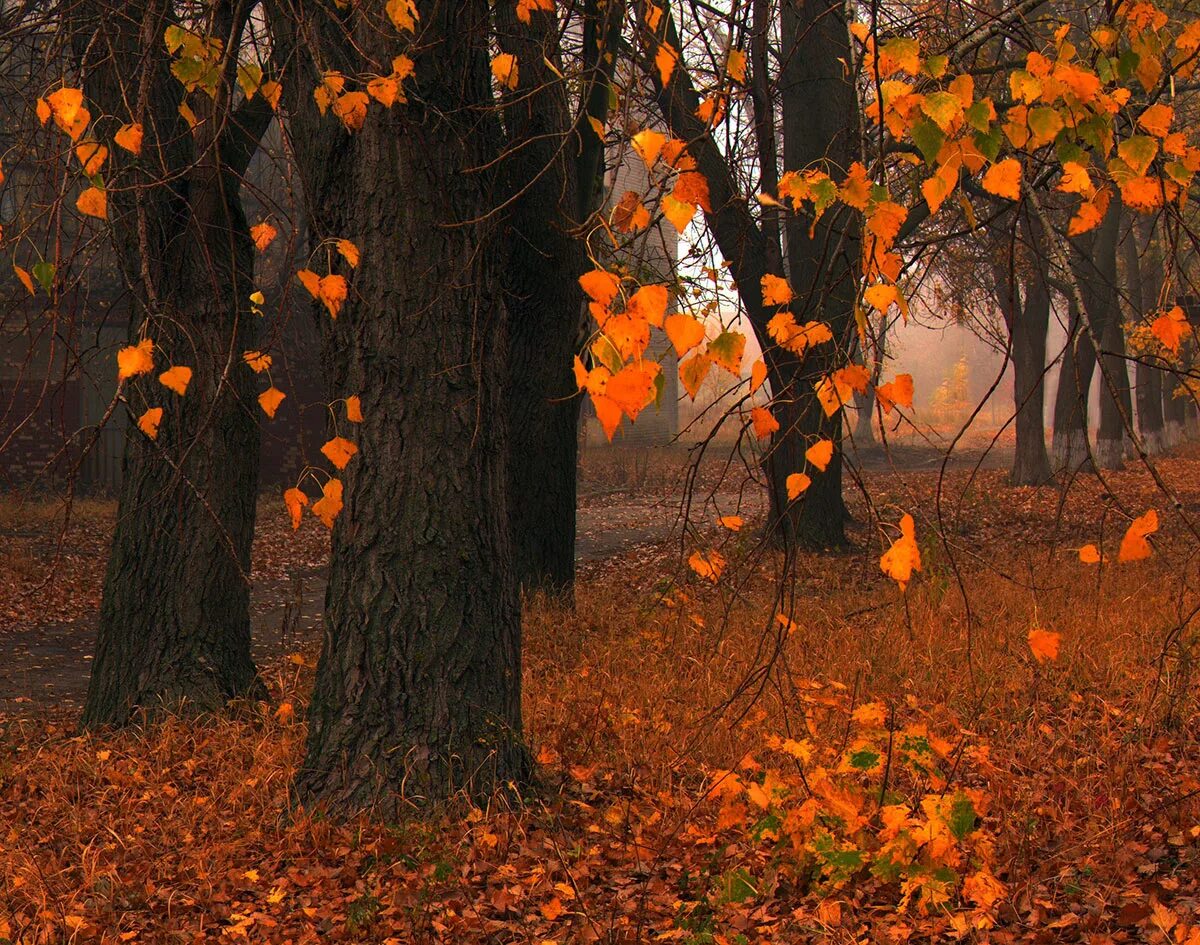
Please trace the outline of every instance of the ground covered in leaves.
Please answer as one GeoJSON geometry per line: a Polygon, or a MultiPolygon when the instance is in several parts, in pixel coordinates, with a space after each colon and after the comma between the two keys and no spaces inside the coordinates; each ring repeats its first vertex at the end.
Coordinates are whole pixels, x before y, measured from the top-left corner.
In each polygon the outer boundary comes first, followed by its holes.
{"type": "Polygon", "coordinates": [[[1178,506],[1136,468],[1099,481],[1081,476],[1068,488],[1008,489],[1000,469],[865,473],[869,489],[852,503],[854,550],[786,561],[757,541],[762,512],[753,495],[704,472],[687,529],[585,568],[574,613],[538,600],[527,605],[526,722],[542,779],[534,788],[398,823],[334,824],[294,805],[289,786],[304,745],[304,708],[316,654],[309,646],[264,666],[273,700],[206,723],[174,721],[115,735],[77,735],[72,712],[22,706],[0,718],[0,942],[171,942],[736,943],[960,941],[1200,944],[1200,710],[1197,703],[1195,518],[1200,518],[1200,459],[1186,455],[1160,464],[1178,506]],[[877,565],[902,511],[914,514],[924,567],[903,598],[877,565]],[[1118,565],[1114,551],[1128,522],[1151,507],[1163,521],[1150,559],[1118,565]],[[688,569],[687,554],[717,548],[729,562],[715,585],[688,569]],[[1030,630],[1059,634],[1057,656],[1032,653],[1030,630]],[[1077,548],[1092,542],[1107,555],[1102,565],[1080,563],[1077,548]],[[738,531],[716,525],[717,515],[745,518],[738,531]]]}

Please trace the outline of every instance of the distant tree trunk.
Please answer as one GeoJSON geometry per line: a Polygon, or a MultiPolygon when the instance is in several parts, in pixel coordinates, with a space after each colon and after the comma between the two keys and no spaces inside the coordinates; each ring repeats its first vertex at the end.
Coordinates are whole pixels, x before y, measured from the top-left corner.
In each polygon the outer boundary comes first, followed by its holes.
{"type": "MultiPolygon", "coordinates": [[[[1150,456],[1161,454],[1165,448],[1163,426],[1162,381],[1161,371],[1141,357],[1136,361],[1134,373],[1137,426],[1144,447],[1150,456]]],[[[1145,270],[1152,265],[1151,249],[1153,230],[1136,221],[1124,238],[1123,247],[1127,289],[1133,319],[1138,319],[1148,313],[1151,298],[1157,298],[1158,288],[1149,284],[1145,270]],[[1138,230],[1145,234],[1146,243],[1144,251],[1148,258],[1144,261],[1138,245],[1138,230]]]]}
{"type": "Polygon", "coordinates": [[[1123,468],[1127,438],[1126,431],[1126,420],[1132,418],[1132,402],[1125,357],[1125,337],[1121,322],[1118,318],[1109,322],[1105,330],[1103,363],[1104,375],[1100,388],[1100,419],[1096,450],[1096,461],[1101,468],[1114,470],[1123,468]],[[1110,382],[1117,392],[1116,399],[1109,388],[1110,382]]]}
{"type": "Polygon", "coordinates": [[[1088,447],[1088,413],[1089,391],[1096,364],[1096,354],[1110,322],[1119,317],[1116,257],[1121,207],[1119,199],[1113,199],[1100,228],[1075,239],[1071,264],[1086,310],[1086,318],[1072,306],[1068,346],[1064,354],[1056,397],[1052,446],[1052,461],[1054,468],[1072,471],[1093,466],[1088,447]]]}
{"type": "MultiPolygon", "coordinates": [[[[807,547],[826,548],[844,545],[846,510],[842,494],[842,410],[829,418],[815,396],[815,384],[842,364],[852,338],[859,266],[858,215],[831,209],[810,229],[810,221],[795,213],[785,218],[787,276],[797,297],[791,308],[799,324],[812,320],[826,322],[833,334],[835,343],[817,346],[799,361],[789,357],[768,358],[773,391],[782,391],[785,402],[776,409],[781,430],[773,438],[767,469],[771,482],[771,512],[774,536],[783,545],[795,542],[807,547]],[[831,439],[835,446],[834,460],[823,473],[812,472],[812,483],[799,502],[787,500],[786,477],[805,468],[803,452],[818,439],[831,439]]],[[[844,170],[859,157],[858,104],[854,86],[845,73],[851,54],[843,3],[783,0],[781,14],[782,33],[787,44],[780,79],[784,167],[798,170],[823,161],[844,170]]]]}
{"type": "Polygon", "coordinates": [[[1019,292],[1005,288],[1008,278],[1007,273],[997,273],[998,299],[1011,339],[1014,380],[1014,394],[1016,439],[1013,464],[1009,479],[1011,485],[1043,485],[1053,477],[1045,444],[1044,418],[1046,341],[1051,303],[1049,289],[1036,271],[1029,279],[1022,298],[1019,292]]]}
{"type": "Polygon", "coordinates": [[[306,753],[296,779],[299,798],[343,813],[368,808],[396,816],[407,802],[433,802],[461,789],[480,795],[528,776],[530,761],[522,741],[520,608],[509,532],[505,425],[506,315],[502,280],[503,236],[494,206],[500,190],[493,176],[500,144],[488,63],[489,9],[486,0],[449,4],[417,2],[422,42],[415,58],[421,96],[390,110],[372,106],[361,130],[350,134],[311,107],[319,67],[358,70],[365,61],[390,61],[395,38],[372,25],[385,19],[382,1],[345,23],[335,9],[316,4],[301,11],[308,30],[300,40],[290,17],[275,10],[272,31],[291,66],[285,76],[293,139],[317,236],[349,238],[363,250],[349,298],[331,329],[328,345],[334,383],[340,391],[359,393],[365,419],[357,430],[359,453],[342,473],[345,507],[335,525],[323,644],[314,688],[306,753]]]}
{"type": "Polygon", "coordinates": [[[1187,403],[1185,397],[1175,396],[1179,385],[1178,380],[1170,370],[1160,371],[1164,426],[1164,444],[1167,449],[1173,448],[1184,441],[1186,432],[1186,423],[1187,403]]]}
{"type": "MultiPolygon", "coordinates": [[[[83,714],[85,726],[127,724],[142,710],[214,711],[236,696],[263,694],[250,654],[249,575],[257,489],[259,443],[253,374],[242,363],[242,352],[255,347],[256,327],[246,299],[253,290],[253,249],[239,195],[240,180],[270,117],[266,105],[229,109],[230,74],[223,97],[196,106],[208,122],[193,135],[178,113],[182,88],[169,71],[161,42],[143,44],[141,28],[161,37],[169,4],[127,4],[118,17],[100,3],[77,6],[71,22],[88,101],[98,109],[97,134],[104,141],[125,121],[140,120],[146,133],[140,161],[111,155],[121,186],[110,191],[110,220],[118,260],[136,305],[130,340],[148,336],[155,344],[155,372],[125,384],[124,395],[135,416],[151,406],[164,408],[156,441],[132,427],[126,445],[118,516],[104,582],[96,654],[83,714]],[[171,363],[195,370],[185,397],[170,392],[155,379],[171,363]]],[[[216,26],[238,36],[242,30],[225,10],[216,26]]]]}

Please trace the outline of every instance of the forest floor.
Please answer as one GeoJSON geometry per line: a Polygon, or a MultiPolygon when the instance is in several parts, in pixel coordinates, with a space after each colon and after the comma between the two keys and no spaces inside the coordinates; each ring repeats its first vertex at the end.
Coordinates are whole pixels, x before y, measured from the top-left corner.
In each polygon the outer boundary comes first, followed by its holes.
{"type": "MultiPolygon", "coordinates": [[[[707,943],[970,941],[1200,943],[1200,645],[1191,615],[1200,603],[1196,527],[1200,520],[1200,453],[1193,448],[1157,464],[1175,499],[1166,498],[1141,468],[1039,488],[1008,488],[1000,460],[955,460],[943,476],[918,447],[898,469],[867,457],[851,503],[850,550],[785,559],[760,547],[761,491],[744,466],[714,455],[700,464],[686,527],[680,524],[681,455],[676,451],[590,451],[582,470],[581,543],[585,549],[574,611],[537,599],[526,604],[525,720],[541,774],[537,789],[394,824],[366,820],[339,826],[295,807],[288,788],[304,747],[304,710],[316,657],[314,612],[285,640],[278,631],[299,575],[301,603],[317,596],[328,534],[309,521],[294,535],[281,508],[264,504],[255,551],[257,654],[273,700],[227,720],[170,721],[122,734],[78,735],[72,694],[49,689],[36,666],[0,710],[0,942],[188,942],[707,943]],[[902,596],[877,563],[904,511],[914,514],[924,567],[902,596]],[[1149,560],[1117,564],[1115,550],[1129,520],[1152,507],[1163,522],[1149,560]],[[687,555],[715,547],[729,563],[713,585],[688,569],[687,555]],[[1036,628],[1059,634],[1057,655],[1029,646],[1036,628]],[[1091,542],[1105,551],[1102,565],[1081,564],[1077,548],[1091,542]],[[715,524],[729,514],[746,519],[738,532],[715,524]]],[[[4,637],[54,627],[90,628],[97,608],[112,504],[80,502],[67,533],[51,507],[0,505],[0,680],[16,660],[4,637]]],[[[91,632],[79,629],[70,661],[84,665],[91,632]]]]}

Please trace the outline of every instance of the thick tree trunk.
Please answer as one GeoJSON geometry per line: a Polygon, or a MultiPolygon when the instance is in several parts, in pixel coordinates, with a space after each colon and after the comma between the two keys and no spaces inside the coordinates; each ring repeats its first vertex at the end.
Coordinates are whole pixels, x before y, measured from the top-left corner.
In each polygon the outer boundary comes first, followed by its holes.
{"type": "Polygon", "coordinates": [[[1100,419],[1096,449],[1096,460],[1100,468],[1114,470],[1123,468],[1127,442],[1126,421],[1132,418],[1132,401],[1125,356],[1125,338],[1120,319],[1114,319],[1106,327],[1103,349],[1103,369],[1105,375],[1100,386],[1100,419]],[[1115,399],[1109,387],[1110,383],[1118,391],[1115,399]]]}
{"type": "Polygon", "coordinates": [[[505,97],[503,113],[506,135],[503,171],[511,205],[506,224],[507,259],[502,269],[509,312],[507,401],[509,438],[509,516],[518,582],[527,590],[570,597],[575,575],[576,495],[580,403],[570,364],[581,340],[584,298],[577,279],[587,266],[582,238],[572,230],[590,211],[590,205],[577,206],[576,155],[580,152],[564,83],[550,69],[558,59],[557,20],[553,13],[534,11],[530,25],[518,21],[513,0],[506,0],[496,8],[500,47],[516,55],[520,64],[518,89],[505,97]]]}
{"type": "MultiPolygon", "coordinates": [[[[111,190],[109,219],[117,256],[136,306],[130,341],[149,337],[155,344],[155,371],[124,385],[126,406],[136,417],[152,406],[164,409],[155,441],[131,425],[126,446],[118,517],[104,584],[95,658],[83,715],[84,725],[127,724],[144,710],[218,711],[232,697],[263,694],[250,654],[249,575],[257,489],[259,440],[253,375],[242,363],[242,352],[255,347],[256,326],[246,299],[253,290],[253,249],[239,196],[239,180],[265,126],[266,107],[239,112],[228,108],[232,71],[223,93],[209,102],[206,129],[193,135],[178,113],[182,87],[170,73],[161,42],[146,48],[141,31],[160,37],[170,5],[157,3],[127,6],[120,17],[105,16],[102,5],[83,4],[73,9],[71,22],[88,100],[99,115],[94,131],[102,141],[131,117],[144,125],[142,159],[125,158],[114,148],[109,171],[122,185],[111,190]],[[155,378],[170,365],[189,366],[195,372],[184,397],[168,391],[155,378]]],[[[216,27],[241,35],[226,9],[216,27]]]]}
{"type": "MultiPolygon", "coordinates": [[[[816,398],[815,383],[843,363],[852,338],[859,258],[858,216],[830,209],[810,231],[810,221],[794,213],[785,219],[787,275],[796,296],[791,308],[799,325],[813,319],[828,324],[835,342],[812,349],[802,361],[782,356],[768,359],[773,391],[781,391],[788,402],[777,407],[780,430],[773,438],[767,468],[771,491],[771,535],[784,546],[794,541],[806,547],[825,548],[844,545],[846,511],[842,493],[842,411],[828,418],[816,398]],[[808,469],[813,483],[797,502],[786,502],[786,477],[805,470],[802,456],[807,447],[825,437],[835,443],[835,459],[823,473],[808,469]]],[[[801,169],[826,160],[834,169],[845,170],[858,156],[858,109],[854,85],[846,78],[846,65],[851,59],[844,5],[826,0],[816,3],[784,0],[781,13],[782,34],[788,43],[780,78],[784,163],[788,169],[801,169]]]]}
{"type": "Polygon", "coordinates": [[[309,54],[350,71],[365,59],[389,60],[395,40],[371,25],[384,19],[382,1],[357,10],[351,37],[323,6],[310,10],[312,30],[300,43],[285,16],[271,18],[278,43],[297,59],[286,77],[296,151],[317,237],[346,237],[363,250],[348,299],[328,338],[334,385],[361,398],[365,420],[357,430],[359,452],[342,474],[345,506],[335,525],[323,647],[314,688],[306,755],[296,779],[299,799],[344,813],[372,807],[387,815],[464,790],[480,795],[528,775],[530,762],[522,741],[520,608],[508,525],[504,387],[506,366],[502,233],[494,211],[499,189],[491,175],[500,149],[488,71],[488,4],[482,0],[454,4],[418,3],[421,41],[414,56],[421,95],[388,111],[372,104],[362,130],[349,134],[310,107],[318,69],[309,54]]]}
{"type": "MultiPolygon", "coordinates": [[[[1136,320],[1144,316],[1151,304],[1150,299],[1157,299],[1159,286],[1153,284],[1156,280],[1152,275],[1148,280],[1146,270],[1155,270],[1152,251],[1153,235],[1153,222],[1137,220],[1132,224],[1123,241],[1123,246],[1128,298],[1132,310],[1131,317],[1136,320]],[[1145,239],[1145,246],[1139,250],[1139,229],[1145,239]]],[[[1140,359],[1135,364],[1134,383],[1138,434],[1148,455],[1154,456],[1162,453],[1165,448],[1163,428],[1162,381],[1161,371],[1140,359]]]]}
{"type": "Polygon", "coordinates": [[[1010,319],[1008,307],[1003,306],[1011,337],[1014,378],[1014,394],[1016,438],[1013,464],[1009,480],[1012,485],[1043,485],[1053,477],[1045,442],[1044,419],[1046,341],[1051,303],[1050,294],[1039,274],[1035,273],[1026,287],[1023,304],[1018,304],[1010,319]]]}
{"type": "Polygon", "coordinates": [[[1056,392],[1051,453],[1052,468],[1059,471],[1074,472],[1091,466],[1088,431],[1088,394],[1096,363],[1095,351],[1078,314],[1072,310],[1069,327],[1068,343],[1062,357],[1056,392]]]}
{"type": "Polygon", "coordinates": [[[1164,421],[1163,427],[1165,448],[1172,449],[1184,441],[1186,432],[1186,417],[1187,405],[1184,397],[1175,395],[1180,383],[1171,371],[1160,371],[1162,400],[1164,421]]]}
{"type": "Polygon", "coordinates": [[[1135,370],[1136,395],[1138,430],[1148,454],[1152,456],[1161,454],[1166,448],[1164,429],[1162,390],[1162,372],[1151,365],[1138,361],[1135,370]]]}

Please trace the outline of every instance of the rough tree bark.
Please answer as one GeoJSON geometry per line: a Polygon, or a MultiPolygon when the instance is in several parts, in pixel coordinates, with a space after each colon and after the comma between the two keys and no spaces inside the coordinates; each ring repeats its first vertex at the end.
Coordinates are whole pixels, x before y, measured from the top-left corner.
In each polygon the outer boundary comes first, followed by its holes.
{"type": "MultiPolygon", "coordinates": [[[[800,359],[775,345],[766,327],[774,312],[762,305],[760,279],[780,257],[773,212],[765,216],[763,228],[751,216],[744,196],[737,191],[730,168],[708,129],[695,115],[700,100],[685,68],[676,68],[665,86],[649,62],[645,71],[655,87],[659,107],[673,135],[686,141],[708,183],[713,211],[705,217],[724,258],[729,259],[743,305],[765,353],[775,417],[780,425],[764,464],[770,497],[770,535],[778,544],[825,548],[844,546],[846,509],[842,496],[842,411],[828,418],[815,397],[814,381],[845,362],[853,325],[854,277],[859,260],[857,218],[828,211],[810,240],[807,221],[787,220],[787,274],[798,299],[793,310],[801,323],[811,317],[827,322],[836,340],[800,359]],[[804,450],[818,438],[830,438],[838,447],[828,468],[816,477],[800,502],[787,500],[786,476],[804,469],[804,450]]],[[[846,79],[845,64],[852,60],[843,6],[826,0],[816,4],[785,3],[783,32],[787,45],[782,78],[785,165],[793,170],[826,159],[833,168],[847,168],[855,156],[858,111],[853,85],[846,79]]],[[[751,75],[762,155],[771,153],[773,112],[761,78],[751,75]]],[[[675,49],[680,48],[678,29],[668,8],[656,33],[675,49]]],[[[764,186],[777,179],[770,167],[763,167],[764,186]]],[[[766,62],[766,54],[757,46],[751,51],[755,62],[766,62]]]]}
{"type": "Polygon", "coordinates": [[[1105,382],[1100,385],[1100,418],[1096,447],[1096,463],[1100,468],[1114,470],[1123,468],[1127,442],[1126,421],[1132,419],[1132,400],[1125,355],[1126,347],[1122,321],[1118,310],[1117,316],[1106,325],[1102,351],[1104,372],[1117,390],[1116,399],[1105,382]]]}
{"type": "Polygon", "coordinates": [[[1014,395],[1016,439],[1013,464],[1009,479],[1011,485],[1043,485],[1053,477],[1045,442],[1044,418],[1046,341],[1051,305],[1049,288],[1037,270],[1027,277],[1023,294],[1012,280],[1010,267],[996,266],[997,299],[1010,337],[1014,378],[1014,395]]]}
{"type": "MultiPolygon", "coordinates": [[[[141,121],[146,138],[137,161],[112,148],[111,229],[118,259],[135,304],[130,338],[150,337],[156,345],[156,371],[123,387],[128,408],[136,415],[155,405],[164,409],[157,441],[131,427],[126,445],[117,522],[104,583],[95,658],[83,715],[84,725],[122,725],[156,710],[213,711],[234,697],[261,694],[250,652],[249,575],[257,488],[259,440],[253,374],[241,363],[242,352],[255,346],[255,325],[246,300],[253,290],[253,249],[239,195],[240,179],[271,116],[264,103],[230,107],[237,57],[232,57],[216,99],[191,102],[205,122],[193,133],[178,114],[183,89],[171,74],[160,37],[174,14],[168,1],[125,5],[118,17],[103,3],[77,4],[69,20],[87,99],[99,116],[94,131],[103,142],[125,121],[141,121]],[[155,381],[168,362],[195,369],[185,396],[179,397],[155,381]]],[[[246,19],[223,6],[212,13],[212,32],[236,43],[246,19]]]]}
{"type": "Polygon", "coordinates": [[[509,514],[518,581],[528,591],[539,591],[569,599],[574,583],[579,412],[581,403],[570,367],[583,330],[584,299],[577,278],[588,266],[581,226],[597,207],[604,144],[584,116],[592,115],[602,122],[609,108],[609,82],[616,57],[604,54],[619,41],[623,5],[589,0],[584,9],[585,82],[580,118],[572,117],[566,84],[562,80],[558,17],[551,11],[533,10],[529,25],[518,20],[514,0],[506,0],[495,7],[499,47],[516,55],[520,66],[518,87],[504,96],[505,154],[503,163],[508,257],[503,268],[509,314],[507,404],[509,425],[509,514]]]}
{"type": "Polygon", "coordinates": [[[1119,316],[1116,257],[1120,215],[1120,200],[1114,198],[1100,227],[1074,240],[1071,264],[1074,277],[1078,282],[1087,318],[1072,308],[1067,349],[1064,353],[1056,395],[1051,456],[1053,469],[1073,471],[1092,468],[1092,458],[1089,448],[1088,423],[1089,391],[1097,362],[1096,355],[1109,323],[1119,316]]]}
{"type": "MultiPolygon", "coordinates": [[[[1152,285],[1153,276],[1147,277],[1146,270],[1154,265],[1151,250],[1153,229],[1151,221],[1136,221],[1130,228],[1123,242],[1123,249],[1128,297],[1134,319],[1145,315],[1158,295],[1158,286],[1152,285]],[[1139,229],[1146,235],[1145,250],[1139,250],[1139,229]],[[1147,258],[1143,261],[1143,251],[1147,258]]],[[[1161,454],[1165,448],[1163,427],[1162,372],[1142,357],[1136,361],[1134,382],[1138,433],[1148,454],[1152,456],[1161,454]]]]}
{"type": "Polygon", "coordinates": [[[495,209],[500,131],[494,112],[488,63],[489,12],[487,0],[418,1],[419,26],[410,48],[421,93],[389,110],[372,105],[361,131],[349,133],[311,107],[319,69],[385,70],[399,44],[380,1],[358,5],[348,18],[322,4],[272,8],[272,33],[293,64],[284,78],[293,139],[316,237],[350,238],[363,252],[346,304],[329,330],[328,357],[336,390],[360,395],[365,419],[356,432],[360,451],[343,473],[345,506],[335,524],[322,653],[317,669],[306,754],[295,783],[301,801],[345,813],[370,807],[394,815],[410,802],[432,802],[460,789],[480,794],[529,775],[529,758],[522,742],[520,609],[508,526],[504,388],[506,368],[502,233],[495,209]]]}

